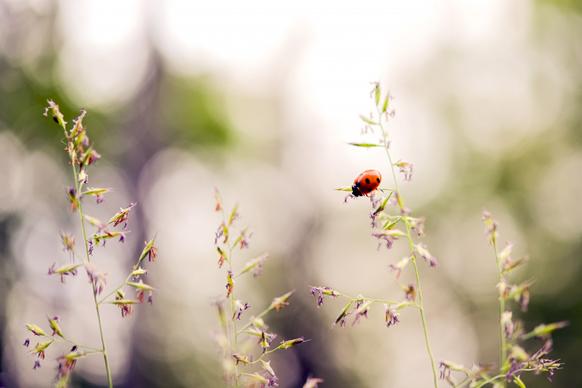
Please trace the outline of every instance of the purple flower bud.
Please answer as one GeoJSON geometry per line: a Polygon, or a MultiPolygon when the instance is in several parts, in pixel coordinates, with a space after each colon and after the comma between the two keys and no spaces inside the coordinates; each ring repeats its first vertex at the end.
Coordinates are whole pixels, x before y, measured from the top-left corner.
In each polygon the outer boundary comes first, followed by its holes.
{"type": "Polygon", "coordinates": [[[430,253],[424,244],[418,244],[416,245],[415,246],[416,252],[428,263],[430,267],[435,267],[438,263],[438,262],[437,258],[430,253]]]}
{"type": "Polygon", "coordinates": [[[387,327],[393,326],[399,322],[399,315],[395,309],[388,305],[385,305],[385,320],[387,327]]]}
{"type": "Polygon", "coordinates": [[[447,363],[441,361],[439,364],[439,378],[442,380],[449,380],[451,375],[451,370],[447,363]]]}
{"type": "Polygon", "coordinates": [[[413,168],[413,164],[405,161],[399,161],[394,164],[399,168],[400,173],[402,173],[405,181],[410,181],[412,178],[413,168]]]}
{"type": "Polygon", "coordinates": [[[482,214],[482,221],[484,222],[486,229],[486,233],[488,237],[491,244],[495,244],[497,239],[498,234],[497,230],[498,226],[497,222],[493,219],[491,213],[486,210],[484,210],[482,214]]]}
{"type": "Polygon", "coordinates": [[[412,284],[410,284],[406,287],[404,287],[405,297],[406,300],[410,301],[414,301],[416,298],[416,290],[414,285],[412,284]]]}
{"type": "Polygon", "coordinates": [[[37,360],[39,359],[35,360],[33,367],[34,371],[35,370],[41,367],[41,364],[39,360],[37,360]]]}
{"type": "Polygon", "coordinates": [[[251,307],[248,303],[245,302],[244,305],[240,300],[236,300],[235,303],[235,307],[236,309],[233,315],[232,319],[240,320],[243,313],[245,311],[251,307]]]}
{"type": "Polygon", "coordinates": [[[337,297],[340,294],[334,290],[328,287],[311,287],[311,294],[316,298],[317,304],[318,307],[322,306],[324,301],[324,295],[327,296],[337,297]]]}
{"type": "Polygon", "coordinates": [[[106,278],[107,274],[103,272],[99,272],[96,267],[96,266],[91,263],[87,263],[85,266],[86,272],[93,289],[94,294],[97,295],[101,294],[106,284],[106,278]]]}

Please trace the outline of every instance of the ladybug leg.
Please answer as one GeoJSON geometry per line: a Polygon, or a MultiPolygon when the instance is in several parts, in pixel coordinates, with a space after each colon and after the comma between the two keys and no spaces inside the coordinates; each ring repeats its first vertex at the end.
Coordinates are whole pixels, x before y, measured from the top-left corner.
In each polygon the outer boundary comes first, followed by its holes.
{"type": "Polygon", "coordinates": [[[344,203],[345,203],[349,202],[347,201],[353,198],[355,198],[355,196],[351,193],[347,195],[344,199],[344,203]]]}

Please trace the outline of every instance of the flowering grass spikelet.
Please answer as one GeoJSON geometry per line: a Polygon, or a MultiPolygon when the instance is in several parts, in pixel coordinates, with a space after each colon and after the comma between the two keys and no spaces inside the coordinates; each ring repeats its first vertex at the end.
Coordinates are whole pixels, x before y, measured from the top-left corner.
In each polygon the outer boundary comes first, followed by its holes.
{"type": "MultiPolygon", "coordinates": [[[[76,241],[72,234],[62,231],[59,236],[64,251],[69,253],[71,263],[59,265],[53,263],[48,270],[48,275],[57,275],[63,284],[66,276],[76,276],[80,268],[84,268],[91,286],[93,303],[95,308],[97,324],[99,330],[100,348],[93,348],[67,337],[62,329],[59,318],[55,316],[48,317],[48,323],[52,332],[50,336],[40,326],[33,324],[25,325],[29,332],[44,339],[36,345],[32,351],[37,357],[34,363],[33,370],[41,367],[40,360],[45,358],[47,350],[56,341],[74,344],[70,352],[56,358],[58,364],[56,380],[56,387],[66,387],[69,381],[69,377],[79,359],[91,355],[102,355],[108,386],[113,387],[113,381],[103,329],[101,309],[105,303],[119,306],[123,317],[131,314],[134,304],[144,301],[144,293],[149,292],[148,300],[151,300],[152,287],[144,283],[141,278],[148,272],[140,265],[145,256],[152,262],[157,257],[157,249],[153,239],[149,242],[124,282],[100,299],[97,298],[105,291],[107,280],[105,272],[100,271],[92,261],[95,247],[111,239],[117,239],[121,242],[125,241],[129,213],[136,203],[132,203],[126,208],[122,208],[105,223],[85,213],[83,205],[86,198],[94,198],[98,204],[102,202],[106,194],[110,192],[110,188],[98,187],[86,187],[89,180],[88,168],[101,158],[101,154],[96,151],[90,139],[84,122],[87,112],[83,109],[73,123],[72,127],[68,127],[63,115],[55,101],[49,100],[44,115],[53,119],[62,129],[65,139],[65,150],[68,156],[72,172],[72,185],[66,191],[71,211],[78,214],[82,239],[81,244],[84,251],[83,255],[76,255],[76,241]],[[136,299],[127,299],[123,290],[126,286],[136,289],[136,299]],[[87,227],[96,228],[92,235],[87,234],[87,227]],[[114,229],[122,224],[122,230],[114,229]],[[132,277],[140,282],[131,282],[132,277]]],[[[27,348],[31,341],[26,339],[24,344],[27,348]]]]}
{"type": "Polygon", "coordinates": [[[215,203],[214,210],[223,217],[214,235],[214,245],[218,256],[217,265],[220,270],[224,271],[226,279],[225,287],[226,295],[213,304],[215,304],[222,333],[217,336],[217,341],[223,352],[223,360],[225,380],[229,387],[250,386],[258,386],[265,387],[278,386],[279,380],[267,357],[271,354],[306,342],[302,337],[283,342],[273,348],[272,344],[277,335],[270,331],[263,318],[272,312],[278,312],[289,305],[293,290],[275,298],[265,309],[255,316],[248,317],[247,311],[251,310],[251,304],[239,299],[237,283],[245,278],[253,279],[262,274],[268,256],[266,253],[247,260],[239,264],[238,257],[249,245],[249,240],[252,234],[246,226],[240,226],[240,215],[238,205],[227,211],[219,191],[215,189],[215,203]]]}

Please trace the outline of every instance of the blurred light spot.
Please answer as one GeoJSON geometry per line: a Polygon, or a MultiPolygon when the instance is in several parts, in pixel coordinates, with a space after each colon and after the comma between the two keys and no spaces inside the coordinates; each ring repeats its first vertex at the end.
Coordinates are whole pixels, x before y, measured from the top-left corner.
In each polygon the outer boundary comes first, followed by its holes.
{"type": "Polygon", "coordinates": [[[145,76],[149,61],[145,21],[144,5],[136,0],[118,2],[113,0],[89,1],[61,2],[59,23],[62,31],[63,46],[58,59],[58,74],[68,91],[77,104],[106,107],[126,101],[134,95],[145,76]]]}

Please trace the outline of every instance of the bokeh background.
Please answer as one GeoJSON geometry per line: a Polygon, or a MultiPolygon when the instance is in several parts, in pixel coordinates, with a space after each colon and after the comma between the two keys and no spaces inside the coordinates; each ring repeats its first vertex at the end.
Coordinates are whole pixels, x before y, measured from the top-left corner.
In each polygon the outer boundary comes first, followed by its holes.
{"type": "MultiPolygon", "coordinates": [[[[22,346],[25,322],[44,322],[46,315],[58,314],[69,334],[97,343],[94,319],[84,274],[62,284],[45,274],[50,264],[63,258],[58,231],[77,231],[77,219],[70,214],[64,193],[69,178],[60,129],[41,116],[47,97],[56,100],[69,120],[83,107],[90,111],[86,121],[102,159],[92,171],[91,183],[116,189],[99,208],[90,204],[91,213],[104,217],[133,200],[138,202],[127,244],[112,244],[97,260],[108,271],[110,286],[122,278],[146,237],[156,233],[161,255],[148,280],[158,289],[154,305],[122,320],[116,308],[105,309],[106,328],[116,385],[130,387],[222,387],[219,351],[212,339],[218,325],[212,301],[223,293],[224,277],[217,268],[212,236],[220,218],[213,211],[213,189],[219,186],[228,205],[240,203],[242,221],[254,231],[249,257],[267,250],[271,256],[262,279],[239,286],[256,313],[276,295],[296,288],[291,306],[271,318],[273,329],[286,339],[303,335],[313,341],[273,358],[283,387],[299,387],[309,374],[324,378],[328,387],[427,387],[431,380],[416,312],[404,312],[399,325],[386,330],[379,311],[353,329],[330,328],[341,304],[332,302],[317,310],[307,286],[323,284],[351,293],[390,297],[401,293],[387,268],[404,250],[379,251],[369,234],[368,203],[363,199],[346,204],[334,187],[347,186],[362,169],[377,168],[389,175],[382,151],[355,149],[345,145],[361,135],[358,114],[370,112],[370,81],[381,81],[395,97],[396,118],[391,122],[394,156],[415,162],[414,181],[403,186],[409,207],[428,218],[426,241],[440,261],[438,269],[422,269],[435,357],[465,363],[497,361],[496,267],[480,221],[481,209],[488,208],[500,222],[502,239],[515,242],[517,255],[529,253],[531,261],[516,277],[536,280],[529,312],[523,316],[526,326],[567,319],[572,324],[555,336],[555,355],[567,364],[550,385],[543,377],[525,377],[529,387],[582,387],[579,368],[582,344],[582,265],[582,109],[582,3],[576,0],[502,1],[365,1],[353,3],[297,1],[285,5],[270,1],[104,1],[0,0],[0,385],[8,387],[50,386],[55,370],[48,359],[40,370],[32,371],[33,359],[22,346]]],[[[96,357],[78,364],[73,386],[100,386],[105,382],[102,361],[96,357]]]]}

